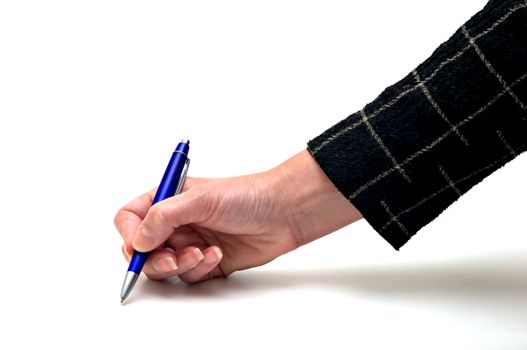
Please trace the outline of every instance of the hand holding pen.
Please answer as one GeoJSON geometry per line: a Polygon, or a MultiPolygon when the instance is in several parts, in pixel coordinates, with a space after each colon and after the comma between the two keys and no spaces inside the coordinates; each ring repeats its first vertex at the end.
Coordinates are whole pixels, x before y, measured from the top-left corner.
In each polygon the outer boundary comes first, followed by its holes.
{"type": "MultiPolygon", "coordinates": [[[[186,283],[194,283],[217,277],[224,277],[236,271],[262,265],[300,246],[325,235],[361,218],[360,213],[346,200],[329,180],[307,151],[303,151],[274,169],[257,174],[221,179],[186,178],[181,194],[167,198],[152,206],[155,189],[140,196],[119,210],[115,218],[115,224],[124,241],[123,252],[128,261],[132,258],[133,249],[139,252],[150,252],[142,270],[149,278],[159,280],[177,276],[186,283]]],[[[225,157],[229,153],[216,149],[218,156],[225,157]]]]}
{"type": "MultiPolygon", "coordinates": [[[[178,145],[173,153],[152,203],[152,205],[178,194],[181,192],[187,173],[190,160],[188,157],[190,140],[184,139],[178,145]]],[[[127,298],[134,286],[150,253],[148,252],[134,250],[127,273],[126,273],[121,292],[121,304],[127,298]]],[[[174,268],[175,262],[172,265],[170,260],[165,260],[165,264],[170,264],[174,268]]]]}

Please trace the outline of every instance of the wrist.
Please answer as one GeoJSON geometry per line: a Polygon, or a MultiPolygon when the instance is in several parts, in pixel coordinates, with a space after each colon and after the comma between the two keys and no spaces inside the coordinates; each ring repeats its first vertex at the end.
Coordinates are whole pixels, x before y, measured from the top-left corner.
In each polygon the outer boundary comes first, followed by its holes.
{"type": "Polygon", "coordinates": [[[308,151],[304,150],[270,171],[274,189],[281,204],[280,207],[283,217],[287,222],[296,241],[299,246],[303,245],[337,230],[363,217],[360,213],[338,190],[326,175],[308,151]]]}

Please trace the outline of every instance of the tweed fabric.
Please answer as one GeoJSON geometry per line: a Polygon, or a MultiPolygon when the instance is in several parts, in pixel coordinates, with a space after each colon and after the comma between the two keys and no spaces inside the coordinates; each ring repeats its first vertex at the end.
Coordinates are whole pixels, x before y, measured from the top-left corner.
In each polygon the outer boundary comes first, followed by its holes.
{"type": "Polygon", "coordinates": [[[430,222],[467,191],[527,148],[527,0],[492,0],[433,52],[431,56],[403,79],[386,89],[372,102],[308,142],[308,149],[323,170],[338,189],[359,210],[370,225],[398,251],[413,235],[430,222]]]}

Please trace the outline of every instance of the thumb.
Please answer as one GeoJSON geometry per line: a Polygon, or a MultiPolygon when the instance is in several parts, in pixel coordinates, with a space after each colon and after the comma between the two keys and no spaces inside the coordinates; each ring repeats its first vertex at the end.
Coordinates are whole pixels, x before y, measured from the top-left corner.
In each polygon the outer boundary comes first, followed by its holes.
{"type": "Polygon", "coordinates": [[[173,232],[180,226],[192,223],[198,223],[206,220],[209,216],[211,205],[207,205],[207,200],[210,200],[210,196],[205,196],[199,193],[193,193],[190,190],[179,195],[162,200],[151,207],[142,222],[136,230],[132,244],[134,249],[141,252],[151,251],[159,246],[168,239],[173,232]]]}

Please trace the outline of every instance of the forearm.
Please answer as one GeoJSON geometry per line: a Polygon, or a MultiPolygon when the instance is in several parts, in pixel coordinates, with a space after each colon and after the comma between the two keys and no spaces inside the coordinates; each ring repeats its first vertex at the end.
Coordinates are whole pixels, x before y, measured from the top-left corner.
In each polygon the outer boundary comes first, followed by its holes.
{"type": "Polygon", "coordinates": [[[271,185],[277,195],[277,200],[281,203],[279,207],[298,245],[303,245],[339,229],[362,218],[360,213],[337,189],[325,174],[307,150],[304,150],[268,172],[271,185]]]}

